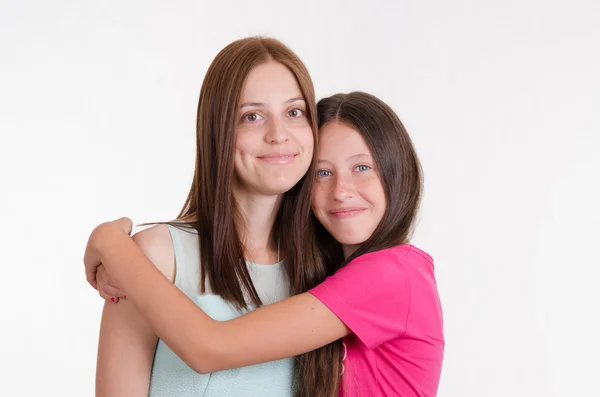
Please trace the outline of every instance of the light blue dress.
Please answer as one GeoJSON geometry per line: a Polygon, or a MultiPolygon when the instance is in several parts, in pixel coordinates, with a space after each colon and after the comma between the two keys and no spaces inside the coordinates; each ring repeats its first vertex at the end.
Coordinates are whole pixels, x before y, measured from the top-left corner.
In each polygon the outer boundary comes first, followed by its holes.
{"type": "MultiPolygon", "coordinates": [[[[155,354],[152,371],[149,396],[154,397],[256,397],[291,397],[294,393],[294,358],[289,358],[251,366],[205,374],[198,374],[173,353],[160,339],[155,354]]],[[[208,284],[205,294],[200,293],[200,267],[198,238],[195,230],[181,229],[169,225],[175,253],[176,268],[175,285],[180,289],[204,311],[215,320],[223,321],[236,318],[248,310],[239,311],[232,305],[218,296],[210,293],[208,284]]],[[[251,278],[263,304],[273,303],[289,296],[289,290],[282,263],[271,265],[263,265],[247,262],[251,278]]]]}

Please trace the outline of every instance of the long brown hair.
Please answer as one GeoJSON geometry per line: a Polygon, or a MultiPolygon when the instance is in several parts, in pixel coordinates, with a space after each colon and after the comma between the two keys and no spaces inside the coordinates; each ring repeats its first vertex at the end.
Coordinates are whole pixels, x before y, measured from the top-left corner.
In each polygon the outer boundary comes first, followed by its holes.
{"type": "MultiPolygon", "coordinates": [[[[272,38],[250,37],[233,42],[220,51],[208,69],[200,93],[197,116],[197,149],[195,171],[191,188],[183,208],[178,217],[188,221],[188,225],[198,231],[201,261],[201,291],[205,292],[206,280],[214,293],[241,308],[247,306],[246,294],[257,307],[261,302],[250,277],[245,260],[245,252],[235,222],[239,215],[232,193],[232,184],[234,177],[233,155],[234,151],[236,118],[241,92],[245,81],[252,68],[269,61],[275,61],[287,67],[296,78],[307,106],[306,114],[313,131],[315,142],[317,129],[314,87],[308,71],[297,55],[281,42],[272,38]]],[[[325,278],[326,274],[317,247],[310,214],[311,192],[315,174],[311,164],[311,170],[289,191],[283,195],[282,203],[275,220],[271,240],[276,245],[275,236],[280,236],[280,247],[285,259],[285,270],[289,280],[291,294],[299,294],[315,286],[325,278]]],[[[326,346],[317,350],[297,357],[297,370],[296,387],[298,397],[335,397],[340,368],[336,358],[336,347],[326,346]]]]}
{"type": "Polygon", "coordinates": [[[364,243],[348,258],[344,260],[341,247],[313,215],[313,220],[317,233],[318,245],[323,255],[328,273],[331,273],[360,255],[392,247],[402,243],[407,243],[412,232],[419,208],[422,193],[423,179],[421,166],[412,141],[400,119],[388,105],[373,95],[362,92],[352,92],[347,94],[337,94],[319,101],[317,105],[318,121],[319,128],[332,121],[337,121],[348,125],[360,133],[370,150],[376,164],[385,192],[387,205],[382,219],[370,238],[364,243]]]}
{"type": "MultiPolygon", "coordinates": [[[[328,275],[330,275],[360,255],[392,247],[408,241],[418,212],[422,191],[422,173],[421,166],[412,142],[405,128],[394,111],[382,101],[374,96],[363,92],[353,92],[346,94],[337,94],[320,100],[317,105],[318,123],[319,129],[332,120],[347,124],[361,134],[372,154],[384,187],[386,198],[386,210],[382,219],[370,238],[364,243],[348,258],[344,259],[341,246],[312,214],[312,219],[318,246],[328,275]]],[[[338,372],[341,366],[341,341],[339,340],[325,347],[329,358],[338,372]]],[[[330,390],[339,390],[339,378],[332,377],[330,381],[330,390]]]]}

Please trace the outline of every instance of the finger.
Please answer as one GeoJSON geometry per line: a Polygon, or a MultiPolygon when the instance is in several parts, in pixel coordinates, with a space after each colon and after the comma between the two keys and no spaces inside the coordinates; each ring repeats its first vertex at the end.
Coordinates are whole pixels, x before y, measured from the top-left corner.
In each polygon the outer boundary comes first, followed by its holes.
{"type": "Polygon", "coordinates": [[[126,217],[123,217],[116,220],[115,223],[123,230],[129,235],[131,235],[132,230],[133,226],[133,223],[131,219],[126,217]]]}
{"type": "Polygon", "coordinates": [[[106,270],[103,265],[98,267],[97,277],[98,283],[98,288],[102,290],[106,295],[112,296],[120,298],[125,298],[125,294],[118,286],[114,285],[110,276],[106,270]]]}
{"type": "Polygon", "coordinates": [[[107,278],[108,272],[107,272],[105,267],[101,264],[96,268],[97,276],[97,278],[101,280],[107,278]]]}
{"type": "Polygon", "coordinates": [[[95,267],[94,269],[90,269],[86,267],[85,272],[87,281],[93,288],[97,290],[98,288],[95,267]]]}
{"type": "Polygon", "coordinates": [[[83,260],[86,277],[88,282],[94,289],[98,290],[97,281],[97,268],[100,263],[98,263],[93,259],[88,246],[85,251],[83,260]]]}
{"type": "Polygon", "coordinates": [[[119,299],[119,298],[105,294],[102,290],[100,291],[99,292],[100,296],[106,301],[114,303],[118,303],[119,299]]]}
{"type": "Polygon", "coordinates": [[[122,291],[115,287],[107,284],[106,284],[101,287],[101,288],[103,292],[105,295],[120,298],[125,298],[126,296],[122,291]]]}

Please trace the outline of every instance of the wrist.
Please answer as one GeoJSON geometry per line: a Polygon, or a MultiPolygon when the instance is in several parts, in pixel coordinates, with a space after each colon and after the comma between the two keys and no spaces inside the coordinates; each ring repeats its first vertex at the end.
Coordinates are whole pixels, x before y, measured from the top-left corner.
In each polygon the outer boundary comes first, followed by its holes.
{"type": "Polygon", "coordinates": [[[114,247],[121,239],[129,237],[123,230],[112,222],[108,222],[99,226],[96,231],[92,244],[100,259],[102,261],[109,250],[114,247]]]}

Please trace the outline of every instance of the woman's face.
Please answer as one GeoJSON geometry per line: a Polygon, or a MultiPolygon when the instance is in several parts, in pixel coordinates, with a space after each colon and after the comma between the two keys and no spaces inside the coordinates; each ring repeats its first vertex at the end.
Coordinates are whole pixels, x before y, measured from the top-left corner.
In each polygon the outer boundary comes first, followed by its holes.
{"type": "Polygon", "coordinates": [[[306,104],[299,86],[293,74],[283,65],[272,60],[256,67],[249,73],[241,93],[237,115],[234,160],[236,179],[236,188],[250,193],[266,195],[280,195],[288,191],[306,174],[312,159],[314,144],[313,132],[306,116],[306,104]]]}
{"type": "Polygon", "coordinates": [[[319,144],[317,152],[317,178],[313,189],[312,208],[317,219],[342,246],[346,257],[350,255],[373,234],[382,219],[386,209],[386,199],[384,189],[372,154],[359,132],[348,125],[335,121],[326,124],[319,132],[319,144]]]}

